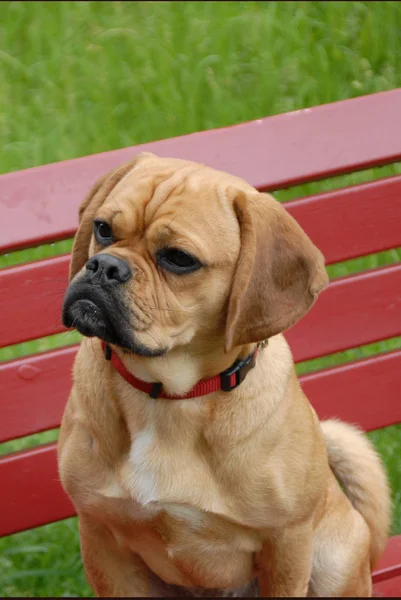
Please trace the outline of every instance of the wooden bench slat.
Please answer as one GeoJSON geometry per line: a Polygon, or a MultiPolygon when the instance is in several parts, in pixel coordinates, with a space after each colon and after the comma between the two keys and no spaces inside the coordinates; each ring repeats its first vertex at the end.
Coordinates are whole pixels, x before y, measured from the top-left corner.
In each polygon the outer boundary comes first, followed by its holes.
{"type": "Polygon", "coordinates": [[[0,506],[0,537],[63,519],[75,515],[75,510],[61,487],[58,476],[55,444],[50,444],[0,458],[0,479],[1,483],[0,506]]]}
{"type": "Polygon", "coordinates": [[[360,425],[366,431],[378,429],[401,422],[401,404],[399,400],[401,385],[401,350],[398,350],[316,372],[300,377],[301,384],[306,395],[322,420],[332,417],[337,417],[348,422],[360,425]]]}
{"type": "MultiPolygon", "coordinates": [[[[302,376],[300,380],[305,392],[317,411],[320,418],[339,417],[349,422],[358,424],[367,431],[381,428],[401,421],[401,404],[399,400],[399,391],[401,387],[401,350],[399,350],[302,376]]],[[[73,346],[0,365],[0,388],[5,396],[13,401],[0,404],[0,443],[59,426],[64,406],[71,388],[71,369],[78,346],[73,346]]]]}
{"type": "Polygon", "coordinates": [[[0,387],[5,397],[13,400],[0,403],[0,443],[54,428],[59,427],[63,411],[72,383],[72,366],[78,347],[74,345],[34,356],[27,359],[20,359],[8,363],[0,364],[0,387]]]}
{"type": "MultiPolygon", "coordinates": [[[[400,598],[401,582],[401,576],[396,577],[392,577],[391,579],[387,580],[374,584],[373,589],[373,597],[394,598],[400,598]]],[[[395,560],[400,560],[399,558],[395,557],[395,560]]]]}
{"type": "Polygon", "coordinates": [[[391,538],[388,542],[385,552],[373,574],[374,594],[375,597],[399,597],[401,590],[401,534],[391,538]]]}
{"type": "MultiPolygon", "coordinates": [[[[8,535],[73,516],[76,512],[70,501],[62,489],[58,477],[56,453],[56,445],[52,443],[12,455],[0,458],[0,480],[2,484],[2,492],[0,496],[0,537],[8,535]]],[[[397,536],[389,541],[384,555],[373,577],[375,584],[375,590],[380,593],[387,577],[401,574],[399,562],[401,546],[401,536],[397,536]]],[[[386,582],[388,589],[391,582],[386,582]]]]}
{"type": "Polygon", "coordinates": [[[61,322],[61,310],[63,299],[68,283],[68,274],[70,255],[62,255],[53,258],[5,269],[0,270],[0,347],[11,345],[36,338],[66,331],[61,322]]]}
{"type": "Polygon", "coordinates": [[[401,321],[399,317],[401,308],[401,263],[332,281],[306,316],[285,334],[290,344],[297,363],[303,361],[396,336],[401,335],[401,321]]]}
{"type": "Polygon", "coordinates": [[[401,246],[401,176],[392,177],[312,196],[286,203],[285,207],[304,229],[324,255],[327,265],[401,246]]]}
{"type": "Polygon", "coordinates": [[[96,178],[143,150],[151,151],[161,156],[179,157],[197,161],[232,173],[243,178],[259,189],[275,189],[401,160],[401,122],[399,118],[399,108],[401,104],[401,88],[389,91],[273,116],[233,126],[150,143],[6,174],[0,177],[0,220],[2,224],[0,251],[22,248],[72,236],[77,226],[77,212],[79,204],[96,178]]]}
{"type": "MultiPolygon", "coordinates": [[[[401,577],[401,565],[398,561],[400,560],[401,553],[401,549],[399,543],[394,550],[394,554],[396,555],[395,559],[397,563],[389,567],[381,569],[379,572],[375,572],[374,577],[374,582],[379,583],[383,581],[387,581],[390,579],[397,578],[401,577]]],[[[398,591],[401,591],[401,588],[398,588],[398,591]]]]}
{"type": "MultiPolygon", "coordinates": [[[[309,313],[295,326],[286,333],[296,360],[298,362],[399,335],[401,335],[401,321],[399,317],[401,306],[401,297],[398,290],[401,289],[401,264],[366,272],[332,281],[309,313]]],[[[64,256],[0,271],[0,347],[43,336],[64,331],[60,318],[60,310],[67,279],[68,257],[64,256]]]]}

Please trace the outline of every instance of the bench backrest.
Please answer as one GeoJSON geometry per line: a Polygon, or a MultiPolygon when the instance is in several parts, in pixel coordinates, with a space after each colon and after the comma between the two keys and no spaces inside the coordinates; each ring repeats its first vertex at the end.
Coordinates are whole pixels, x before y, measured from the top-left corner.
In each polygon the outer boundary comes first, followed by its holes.
{"type": "MultiPolygon", "coordinates": [[[[0,177],[0,253],[72,237],[76,229],[79,204],[97,177],[143,150],[149,150],[161,156],[174,156],[198,161],[242,177],[261,190],[274,190],[401,160],[401,89],[275,116],[222,129],[204,132],[7,174],[0,177]]],[[[397,264],[334,280],[307,316],[287,333],[287,337],[298,362],[392,337],[401,334],[401,265],[397,264]]],[[[329,264],[401,246],[401,175],[290,201],[285,205],[324,254],[329,264]]],[[[371,430],[401,421],[401,350],[313,373],[300,378],[306,393],[322,418],[335,415],[371,430]]],[[[57,427],[71,386],[71,368],[77,346],[72,346],[0,364],[0,442],[57,427]]],[[[60,319],[61,302],[66,288],[69,255],[0,270],[0,348],[64,331],[60,319]]],[[[0,461],[0,536],[71,516],[75,513],[58,482],[54,443],[2,457],[0,461]]]]}

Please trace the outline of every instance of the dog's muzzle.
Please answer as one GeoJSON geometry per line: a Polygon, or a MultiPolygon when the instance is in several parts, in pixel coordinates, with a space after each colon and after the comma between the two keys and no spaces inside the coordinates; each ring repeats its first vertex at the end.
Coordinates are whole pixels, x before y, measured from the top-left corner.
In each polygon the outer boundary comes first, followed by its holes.
{"type": "Polygon", "coordinates": [[[62,319],[64,326],[70,328],[74,327],[85,336],[92,337],[96,336],[111,341],[116,341],[123,335],[122,324],[129,321],[122,293],[122,284],[126,283],[132,276],[132,270],[126,262],[109,254],[101,253],[88,260],[84,273],[77,280],[73,280],[68,289],[64,300],[62,312],[62,319]]]}

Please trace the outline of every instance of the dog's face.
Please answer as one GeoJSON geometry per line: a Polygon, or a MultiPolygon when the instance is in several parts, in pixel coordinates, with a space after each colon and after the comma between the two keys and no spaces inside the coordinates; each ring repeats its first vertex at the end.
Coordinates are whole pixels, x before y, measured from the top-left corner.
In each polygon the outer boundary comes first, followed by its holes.
{"type": "Polygon", "coordinates": [[[177,347],[191,347],[192,352],[200,352],[212,342],[227,349],[267,338],[293,325],[309,308],[327,281],[323,257],[299,226],[279,204],[269,196],[260,193],[240,179],[188,161],[160,158],[146,153],[102,178],[89,193],[80,210],[80,224],[73,247],[69,287],[63,304],[63,322],[68,327],[74,327],[84,335],[95,336],[142,356],[160,356],[177,347]]]}

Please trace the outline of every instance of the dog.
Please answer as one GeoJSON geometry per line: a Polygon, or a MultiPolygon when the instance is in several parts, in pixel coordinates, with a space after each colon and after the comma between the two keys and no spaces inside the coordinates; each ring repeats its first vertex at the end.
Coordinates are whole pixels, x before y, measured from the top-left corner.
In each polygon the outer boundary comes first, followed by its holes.
{"type": "Polygon", "coordinates": [[[99,179],[82,203],[72,253],[69,284],[62,309],[63,324],[84,334],[73,368],[73,385],[62,420],[58,446],[59,477],[78,514],[82,557],[87,578],[97,596],[134,597],[222,596],[226,597],[371,596],[371,572],[386,544],[390,520],[390,493],[383,465],[367,438],[355,427],[336,420],[320,421],[297,381],[291,352],[282,334],[308,311],[328,282],[323,256],[289,213],[271,195],[260,193],[242,179],[193,162],[143,153],[99,179]]]}

